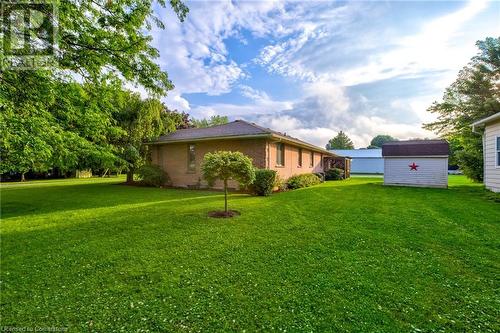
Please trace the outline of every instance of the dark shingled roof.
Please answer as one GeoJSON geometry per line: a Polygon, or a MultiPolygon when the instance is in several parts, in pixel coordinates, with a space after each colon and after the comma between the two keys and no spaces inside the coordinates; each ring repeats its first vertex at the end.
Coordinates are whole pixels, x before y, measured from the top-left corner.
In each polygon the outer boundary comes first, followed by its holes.
{"type": "Polygon", "coordinates": [[[293,142],[299,145],[307,146],[314,149],[314,150],[321,151],[328,155],[336,155],[326,150],[285,134],[242,120],[237,120],[230,123],[203,128],[197,128],[181,129],[163,136],[161,136],[155,141],[147,144],[155,144],[181,142],[185,142],[203,140],[209,140],[221,138],[227,139],[232,137],[236,138],[255,137],[271,137],[287,141],[293,142]]]}
{"type": "Polygon", "coordinates": [[[271,130],[262,128],[256,125],[247,122],[245,121],[237,120],[230,123],[203,128],[197,128],[181,129],[158,138],[157,142],[166,142],[184,140],[189,140],[205,138],[230,137],[231,136],[250,136],[272,134],[271,130]]]}
{"type": "Polygon", "coordinates": [[[382,149],[382,156],[447,156],[449,153],[449,147],[448,143],[444,140],[410,140],[408,141],[398,141],[390,142],[383,144],[382,149]]]}

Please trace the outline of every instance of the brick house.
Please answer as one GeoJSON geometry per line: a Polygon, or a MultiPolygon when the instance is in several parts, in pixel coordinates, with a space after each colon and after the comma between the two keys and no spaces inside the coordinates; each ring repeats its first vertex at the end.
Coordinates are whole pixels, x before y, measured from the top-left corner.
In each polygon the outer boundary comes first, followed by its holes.
{"type": "MultiPolygon", "coordinates": [[[[319,147],[281,133],[241,120],[237,120],[226,124],[203,128],[184,129],[159,137],[156,141],[148,143],[151,149],[151,163],[157,165],[167,172],[171,180],[171,185],[178,187],[205,187],[206,183],[202,177],[200,165],[206,153],[217,151],[239,151],[251,158],[255,167],[276,170],[280,178],[285,179],[298,174],[324,172],[324,167],[330,162],[325,158],[336,158],[335,154],[319,147]]],[[[230,187],[236,188],[237,184],[233,182],[230,187]]],[[[216,183],[214,187],[218,188],[222,185],[216,183]]]]}

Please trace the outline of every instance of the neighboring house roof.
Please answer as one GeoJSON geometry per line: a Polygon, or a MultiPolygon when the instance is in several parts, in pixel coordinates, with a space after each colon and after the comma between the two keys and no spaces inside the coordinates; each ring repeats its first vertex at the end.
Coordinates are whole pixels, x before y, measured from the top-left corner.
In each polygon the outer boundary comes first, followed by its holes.
{"type": "Polygon", "coordinates": [[[408,141],[397,141],[385,143],[382,148],[382,154],[385,158],[385,156],[447,156],[449,153],[449,147],[448,143],[444,140],[410,140],[408,141]]]}
{"type": "Polygon", "coordinates": [[[148,144],[161,144],[185,142],[205,141],[212,140],[233,139],[256,138],[271,138],[279,141],[288,142],[330,155],[336,155],[326,150],[306,142],[279,132],[242,120],[237,120],[230,123],[203,128],[196,128],[182,129],[159,137],[156,141],[147,143],[148,144]]]}
{"type": "Polygon", "coordinates": [[[382,158],[382,149],[368,149],[364,148],[366,149],[353,149],[339,150],[335,149],[330,151],[338,155],[346,157],[357,158],[382,158]]]}
{"type": "Polygon", "coordinates": [[[485,125],[486,124],[493,121],[500,120],[500,112],[497,113],[492,115],[488,117],[477,121],[472,124],[473,130],[474,131],[476,127],[485,125]]]}

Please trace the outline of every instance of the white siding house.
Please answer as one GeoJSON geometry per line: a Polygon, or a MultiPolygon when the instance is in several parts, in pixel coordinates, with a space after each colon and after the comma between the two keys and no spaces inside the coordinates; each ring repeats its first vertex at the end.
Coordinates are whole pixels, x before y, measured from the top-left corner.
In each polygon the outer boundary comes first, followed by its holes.
{"type": "Polygon", "coordinates": [[[473,130],[476,131],[480,128],[484,127],[483,140],[484,175],[484,183],[487,188],[495,192],[500,192],[500,113],[497,113],[489,117],[476,122],[473,125],[473,130]]]}
{"type": "Polygon", "coordinates": [[[387,143],[383,145],[382,152],[384,159],[384,185],[390,185],[448,188],[448,155],[449,147],[447,142],[442,140],[419,140],[417,141],[402,141],[387,143]]]}
{"type": "Polygon", "coordinates": [[[376,174],[382,174],[384,171],[384,162],[382,156],[382,149],[351,149],[347,150],[329,150],[337,155],[351,158],[351,173],[355,173],[376,174]]]}

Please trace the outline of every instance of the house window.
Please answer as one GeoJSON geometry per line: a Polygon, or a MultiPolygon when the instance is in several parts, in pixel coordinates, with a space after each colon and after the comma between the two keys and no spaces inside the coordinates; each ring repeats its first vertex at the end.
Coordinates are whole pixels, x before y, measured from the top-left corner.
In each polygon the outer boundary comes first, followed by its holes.
{"type": "Polygon", "coordinates": [[[285,160],[285,153],[284,144],[282,143],[277,143],[276,146],[276,164],[279,166],[284,166],[285,160]]]}
{"type": "Polygon", "coordinates": [[[496,139],[496,166],[499,167],[500,167],[500,136],[497,136],[496,139]]]}
{"type": "Polygon", "coordinates": [[[300,147],[298,150],[298,166],[301,167],[302,167],[302,150],[300,147]]]}
{"type": "Polygon", "coordinates": [[[157,164],[162,167],[163,167],[163,159],[162,148],[161,146],[157,146],[157,164]]]}
{"type": "Polygon", "coordinates": [[[312,150],[310,153],[310,165],[308,166],[313,167],[314,165],[314,153],[312,150]]]}
{"type": "Polygon", "coordinates": [[[188,156],[187,160],[188,162],[187,166],[188,172],[194,172],[196,168],[195,148],[195,145],[193,144],[189,144],[188,147],[188,156]]]}

